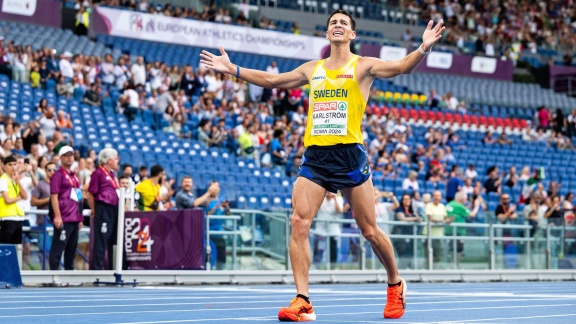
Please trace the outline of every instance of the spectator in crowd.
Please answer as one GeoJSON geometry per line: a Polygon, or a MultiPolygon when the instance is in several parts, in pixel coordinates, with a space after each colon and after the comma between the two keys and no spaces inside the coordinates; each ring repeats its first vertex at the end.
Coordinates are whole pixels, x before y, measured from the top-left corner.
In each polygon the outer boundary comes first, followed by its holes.
{"type": "Polygon", "coordinates": [[[512,141],[508,139],[506,133],[502,132],[504,133],[501,133],[498,139],[494,140],[494,144],[495,143],[502,145],[508,145],[512,144],[512,141]]]}
{"type": "Polygon", "coordinates": [[[164,169],[159,165],[153,165],[150,169],[150,178],[142,181],[136,185],[135,190],[139,197],[138,200],[138,209],[142,211],[155,211],[159,210],[162,201],[161,190],[162,179],[165,174],[164,169]]]}
{"type": "MultiPolygon", "coordinates": [[[[128,191],[130,186],[130,182],[132,181],[130,177],[125,175],[121,175],[118,179],[120,187],[126,189],[127,193],[128,191]]],[[[125,206],[128,207],[128,203],[125,203],[125,206]]],[[[127,199],[128,201],[128,198],[127,199]]]]}
{"type": "Polygon", "coordinates": [[[11,150],[12,154],[23,156],[27,155],[26,154],[26,152],[23,147],[23,142],[22,138],[17,138],[14,142],[13,149],[11,150]]]}
{"type": "Polygon", "coordinates": [[[32,190],[37,186],[38,182],[34,172],[32,172],[32,167],[29,160],[26,160],[23,156],[13,155],[16,156],[18,167],[20,179],[20,184],[22,189],[26,191],[28,198],[20,200],[17,204],[27,213],[30,209],[30,199],[32,190]]]}
{"type": "MultiPolygon", "coordinates": [[[[212,191],[205,203],[206,214],[209,221],[209,231],[224,231],[224,220],[218,219],[210,219],[210,215],[221,216],[230,214],[230,206],[228,201],[222,197],[219,196],[220,192],[220,187],[218,182],[211,182],[210,187],[212,187],[212,191]]],[[[209,236],[216,248],[216,269],[221,270],[225,268],[226,260],[226,243],[223,234],[214,234],[209,236]]]]}
{"type": "Polygon", "coordinates": [[[284,130],[275,130],[274,133],[272,142],[270,144],[270,149],[272,156],[272,162],[275,169],[285,174],[286,172],[286,164],[288,156],[290,152],[286,152],[284,149],[283,143],[286,139],[286,135],[284,130]]]}
{"type": "MultiPolygon", "coordinates": [[[[471,218],[475,218],[480,208],[480,201],[476,200],[473,207],[473,210],[469,210],[466,206],[467,198],[467,194],[463,191],[458,191],[455,196],[455,199],[451,201],[446,205],[447,217],[447,223],[451,224],[452,223],[458,224],[465,223],[471,218]]],[[[464,249],[464,244],[462,240],[458,240],[456,245],[457,251],[457,256],[456,264],[459,269],[462,253],[464,249]]],[[[460,227],[456,229],[457,236],[466,236],[466,228],[460,227]]],[[[447,226],[445,232],[448,237],[453,235],[453,226],[447,226]]]]}
{"type": "Polygon", "coordinates": [[[138,56],[135,63],[132,66],[130,70],[132,77],[133,84],[136,86],[144,86],[146,83],[146,68],[144,63],[144,59],[142,56],[138,56]]]}
{"type": "Polygon", "coordinates": [[[102,85],[107,89],[105,90],[109,90],[112,85],[114,84],[115,80],[115,73],[114,75],[115,68],[112,55],[108,54],[104,54],[104,63],[103,61],[100,67],[101,69],[101,75],[102,85]]]}
{"type": "Polygon", "coordinates": [[[196,208],[200,206],[205,204],[209,197],[214,195],[216,184],[211,184],[205,194],[197,198],[195,196],[193,192],[193,181],[192,177],[188,176],[184,176],[181,181],[181,190],[177,193],[175,198],[176,204],[176,209],[187,209],[196,208]]]}
{"type": "Polygon", "coordinates": [[[331,192],[327,192],[323,202],[320,207],[316,216],[316,229],[318,237],[317,236],[315,251],[322,250],[322,253],[315,253],[313,254],[321,259],[323,255],[323,250],[318,247],[318,242],[328,236],[330,250],[329,261],[331,263],[336,263],[338,254],[338,245],[339,237],[342,232],[342,225],[343,224],[331,221],[341,219],[344,211],[344,202],[341,196],[331,192]]]}
{"type": "Polygon", "coordinates": [[[11,155],[3,158],[3,164],[4,172],[0,177],[0,243],[5,244],[13,244],[22,245],[22,222],[25,220],[24,215],[24,211],[17,202],[28,199],[27,192],[20,183],[20,175],[16,157],[11,155]]]}
{"type": "Polygon", "coordinates": [[[5,47],[5,40],[4,36],[0,36],[0,74],[3,74],[12,77],[12,66],[10,61],[8,58],[8,51],[5,47]]]}
{"type": "MultiPolygon", "coordinates": [[[[444,224],[449,224],[451,220],[447,218],[447,213],[445,205],[441,202],[442,198],[442,194],[439,190],[435,190],[432,196],[432,202],[426,205],[425,211],[427,219],[432,225],[430,232],[430,236],[432,236],[433,261],[436,263],[442,259],[443,254],[442,247],[442,243],[440,238],[444,236],[444,224]]],[[[424,230],[424,234],[426,234],[428,230],[424,230]]]]}
{"type": "Polygon", "coordinates": [[[70,52],[66,51],[61,56],[61,58],[59,62],[59,69],[61,73],[61,76],[65,78],[65,81],[69,81],[73,79],[74,75],[74,71],[70,62],[71,57],[72,59],[72,55],[70,52]]]}
{"type": "MultiPolygon", "coordinates": [[[[400,205],[393,192],[383,192],[375,188],[374,193],[376,213],[376,218],[377,222],[386,222],[394,220],[394,212],[400,205]],[[382,199],[387,200],[383,202],[382,199]]],[[[390,233],[389,225],[385,224],[378,224],[381,229],[386,233],[390,233]]]]}
{"type": "Polygon", "coordinates": [[[451,172],[451,177],[448,182],[447,184],[446,191],[446,199],[448,202],[452,201],[455,197],[456,193],[463,189],[464,183],[462,180],[462,170],[456,165],[454,165],[451,172]]]}
{"type": "Polygon", "coordinates": [[[89,186],[85,195],[91,210],[91,216],[94,221],[93,230],[94,232],[93,237],[92,262],[91,269],[96,270],[103,270],[105,253],[108,252],[108,269],[112,270],[112,264],[113,248],[116,242],[117,222],[118,209],[120,193],[120,186],[115,172],[118,168],[119,157],[117,150],[110,148],[105,148],[99,152],[98,161],[99,167],[92,173],[89,186]]]}
{"type": "Polygon", "coordinates": [[[520,181],[526,181],[531,178],[530,169],[528,166],[526,166],[522,168],[521,173],[518,179],[520,181]]]}
{"type": "Polygon", "coordinates": [[[548,209],[544,216],[548,221],[548,223],[557,226],[563,226],[564,222],[564,217],[562,209],[561,201],[561,197],[557,195],[551,197],[548,209]]]}
{"type": "Polygon", "coordinates": [[[426,175],[426,180],[428,181],[437,182],[442,180],[441,168],[441,164],[437,161],[432,161],[429,166],[429,170],[426,175]]]}
{"type": "Polygon", "coordinates": [[[74,161],[74,152],[72,147],[65,146],[60,149],[59,154],[61,162],[60,169],[54,173],[51,179],[50,184],[52,211],[52,221],[54,225],[54,237],[50,251],[49,258],[50,270],[58,270],[60,267],[60,260],[64,252],[64,270],[74,270],[74,261],[78,244],[79,230],[83,228],[82,201],[82,194],[79,179],[70,169],[74,161]]]}
{"type": "MultiPolygon", "coordinates": [[[[400,205],[394,212],[396,221],[408,222],[406,225],[394,225],[390,234],[410,235],[414,235],[414,228],[411,223],[422,223],[422,218],[418,216],[413,208],[412,197],[406,193],[402,195],[400,205]]],[[[414,242],[412,240],[408,241],[404,240],[394,240],[393,243],[395,249],[400,256],[398,260],[399,266],[400,268],[415,267],[412,263],[413,247],[414,242]]]]}
{"type": "Polygon", "coordinates": [[[83,101],[93,106],[101,106],[102,99],[101,92],[101,87],[98,83],[94,83],[90,86],[90,90],[86,91],[83,101]]]}
{"type": "MultiPolygon", "coordinates": [[[[496,216],[498,221],[503,224],[515,223],[519,215],[516,212],[516,205],[510,203],[510,197],[507,193],[500,196],[500,205],[498,205],[495,211],[496,216]]],[[[509,233],[506,235],[510,236],[510,230],[505,229],[504,232],[509,233]]]]}
{"type": "Polygon", "coordinates": [[[568,192],[570,193],[567,193],[565,198],[563,202],[562,203],[562,209],[564,213],[564,218],[568,226],[574,225],[574,219],[575,221],[574,214],[575,210],[573,205],[574,195],[572,192],[568,192]]]}
{"type": "Polygon", "coordinates": [[[418,173],[415,171],[410,171],[408,174],[407,178],[404,179],[402,183],[402,190],[405,191],[409,191],[413,192],[415,191],[419,191],[419,185],[416,179],[417,179],[418,173]]]}
{"type": "Polygon", "coordinates": [[[485,181],[484,186],[486,190],[487,193],[493,192],[496,193],[500,193],[501,191],[502,174],[501,174],[496,166],[493,166],[488,169],[487,173],[489,178],[485,181]]]}
{"type": "Polygon", "coordinates": [[[511,188],[515,187],[518,181],[518,175],[516,171],[516,167],[515,166],[511,166],[508,173],[506,175],[503,180],[505,185],[511,188]]]}
{"type": "Polygon", "coordinates": [[[133,166],[129,164],[123,164],[121,167],[121,169],[122,171],[120,175],[123,176],[125,176],[131,179],[131,178],[133,175],[133,166]]]}
{"type": "Polygon", "coordinates": [[[536,227],[532,229],[531,236],[533,236],[538,232],[538,228],[544,229],[547,224],[547,219],[545,218],[545,214],[549,208],[546,204],[546,199],[542,199],[538,194],[532,193],[529,200],[524,209],[524,217],[531,225],[536,227]],[[531,215],[533,211],[536,215],[531,215]]]}
{"type": "MultiPolygon", "coordinates": [[[[57,169],[56,165],[52,163],[47,163],[43,171],[45,175],[38,183],[31,193],[31,206],[36,207],[36,209],[41,210],[50,211],[51,208],[50,203],[50,198],[51,194],[50,189],[50,180],[52,176],[57,169]]],[[[44,233],[40,233],[38,238],[39,246],[39,257],[44,267],[45,264],[44,253],[48,251],[52,241],[51,237],[44,237],[44,233]]],[[[36,226],[46,226],[45,215],[36,215],[36,226]]]]}
{"type": "Polygon", "coordinates": [[[40,142],[39,136],[43,134],[38,121],[30,121],[24,131],[22,135],[24,151],[28,152],[32,152],[35,156],[34,158],[37,159],[39,155],[44,155],[42,154],[38,145],[37,149],[38,156],[35,155],[37,153],[32,151],[32,146],[40,142]]]}
{"type": "Polygon", "coordinates": [[[473,180],[479,175],[475,169],[475,165],[473,164],[469,164],[468,167],[465,172],[465,177],[470,178],[473,180]]]}
{"type": "MultiPolygon", "coordinates": [[[[58,167],[54,164],[49,162],[44,166],[45,177],[39,181],[37,186],[32,190],[31,197],[31,206],[35,207],[40,210],[50,210],[50,179],[58,167]]],[[[41,225],[45,224],[44,219],[44,215],[38,215],[36,224],[41,225]]]]}
{"type": "Polygon", "coordinates": [[[42,133],[46,138],[47,139],[51,139],[55,132],[57,128],[57,124],[54,112],[54,107],[52,106],[48,106],[48,107],[42,116],[38,121],[38,123],[42,132],[42,133]]]}
{"type": "Polygon", "coordinates": [[[138,173],[132,175],[132,179],[134,183],[136,185],[145,180],[148,179],[148,170],[146,166],[140,166],[138,172],[138,173]]]}
{"type": "Polygon", "coordinates": [[[73,124],[70,118],[70,115],[61,110],[60,109],[57,113],[57,118],[56,120],[57,128],[62,129],[69,129],[73,128],[73,124]]]}

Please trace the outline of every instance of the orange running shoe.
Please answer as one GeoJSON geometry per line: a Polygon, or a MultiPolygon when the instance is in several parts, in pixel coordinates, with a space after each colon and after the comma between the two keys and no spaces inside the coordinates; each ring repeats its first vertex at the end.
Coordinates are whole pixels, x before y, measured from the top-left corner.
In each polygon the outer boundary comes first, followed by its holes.
{"type": "Polygon", "coordinates": [[[406,305],[406,296],[407,286],[405,281],[401,278],[401,283],[402,284],[387,288],[387,302],[384,309],[384,318],[392,318],[396,319],[402,317],[405,311],[406,305]]]}
{"type": "Polygon", "coordinates": [[[300,297],[297,297],[291,300],[290,306],[281,309],[278,314],[278,319],[281,321],[292,321],[296,322],[303,321],[312,321],[316,320],[316,316],[313,309],[312,304],[300,297]]]}

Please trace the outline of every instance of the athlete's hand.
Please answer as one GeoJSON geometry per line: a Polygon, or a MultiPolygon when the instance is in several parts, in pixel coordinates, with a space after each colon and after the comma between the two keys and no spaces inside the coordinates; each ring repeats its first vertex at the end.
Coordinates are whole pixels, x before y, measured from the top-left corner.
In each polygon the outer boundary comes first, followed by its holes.
{"type": "Polygon", "coordinates": [[[211,53],[204,50],[202,52],[200,55],[202,58],[200,62],[205,65],[209,68],[222,73],[230,73],[230,68],[232,64],[227,54],[224,50],[222,46],[219,47],[220,51],[222,55],[221,56],[217,56],[211,53]]]}
{"type": "Polygon", "coordinates": [[[440,20],[434,28],[432,28],[434,21],[430,20],[425,31],[424,32],[422,38],[423,43],[421,48],[426,52],[430,51],[433,45],[438,41],[439,41],[445,28],[443,25],[443,20],[440,20]]]}

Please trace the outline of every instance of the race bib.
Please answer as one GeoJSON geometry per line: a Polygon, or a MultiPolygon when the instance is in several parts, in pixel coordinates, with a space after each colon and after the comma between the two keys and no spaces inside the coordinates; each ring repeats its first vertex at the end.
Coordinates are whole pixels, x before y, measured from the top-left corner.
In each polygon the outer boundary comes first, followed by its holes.
{"type": "Polygon", "coordinates": [[[333,135],[339,135],[343,136],[347,135],[348,117],[348,103],[344,101],[331,101],[327,102],[314,103],[314,110],[312,116],[312,136],[333,135]]]}

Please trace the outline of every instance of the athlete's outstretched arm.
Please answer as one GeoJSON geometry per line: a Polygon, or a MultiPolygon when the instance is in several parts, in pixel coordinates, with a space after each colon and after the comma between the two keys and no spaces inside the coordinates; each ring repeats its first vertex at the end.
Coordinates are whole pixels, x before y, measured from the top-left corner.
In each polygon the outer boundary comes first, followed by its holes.
{"type": "Polygon", "coordinates": [[[202,59],[200,62],[210,68],[222,73],[227,73],[236,76],[238,72],[240,79],[259,86],[267,88],[294,88],[302,86],[309,82],[306,71],[312,69],[314,65],[314,61],[308,62],[304,64],[292,71],[285,73],[277,74],[273,74],[266,72],[252,69],[242,68],[238,71],[238,66],[232,63],[221,45],[220,50],[222,55],[218,56],[206,51],[202,51],[200,55],[202,59]]]}
{"type": "MultiPolygon", "coordinates": [[[[392,61],[384,61],[376,58],[364,57],[363,59],[367,61],[369,65],[369,74],[375,78],[390,78],[402,74],[406,74],[410,73],[424,60],[425,56],[418,50],[416,50],[400,60],[392,61]]],[[[431,20],[423,34],[423,42],[420,48],[425,52],[429,52],[434,44],[440,39],[445,28],[443,25],[443,20],[440,20],[437,25],[433,28],[433,21],[431,20]]]]}

